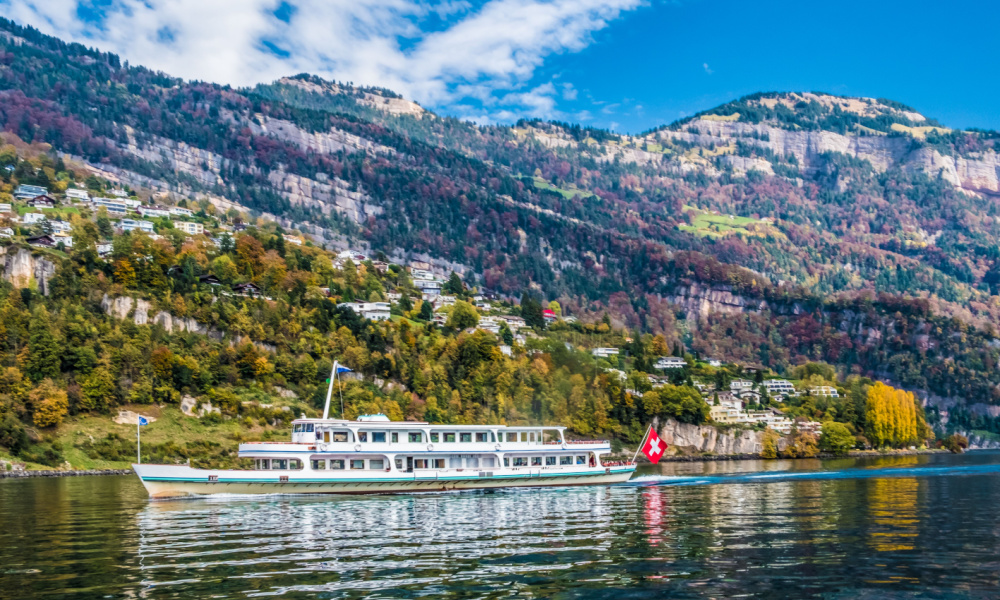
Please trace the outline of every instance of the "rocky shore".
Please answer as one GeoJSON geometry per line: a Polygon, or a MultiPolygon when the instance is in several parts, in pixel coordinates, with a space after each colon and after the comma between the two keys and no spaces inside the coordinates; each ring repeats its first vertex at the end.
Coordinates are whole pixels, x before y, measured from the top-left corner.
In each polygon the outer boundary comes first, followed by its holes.
{"type": "Polygon", "coordinates": [[[22,470],[0,471],[0,479],[11,478],[50,477],[67,477],[97,475],[129,475],[134,472],[130,469],[108,469],[106,470],[22,470]]]}

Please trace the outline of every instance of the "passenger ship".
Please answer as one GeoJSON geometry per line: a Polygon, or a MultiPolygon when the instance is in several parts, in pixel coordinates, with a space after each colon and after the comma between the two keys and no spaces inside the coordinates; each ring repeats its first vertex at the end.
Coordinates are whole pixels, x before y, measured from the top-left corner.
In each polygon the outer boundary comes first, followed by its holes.
{"type": "Polygon", "coordinates": [[[635,462],[610,462],[602,458],[611,451],[609,441],[567,441],[564,427],[550,427],[430,425],[424,422],[393,422],[383,414],[360,416],[356,421],[302,418],[293,421],[292,442],[253,442],[240,444],[239,457],[254,459],[255,469],[242,470],[197,469],[182,465],[133,464],[134,469],[152,498],[222,494],[251,494],[390,493],[482,489],[512,487],[611,484],[628,481],[635,469],[635,462]]]}

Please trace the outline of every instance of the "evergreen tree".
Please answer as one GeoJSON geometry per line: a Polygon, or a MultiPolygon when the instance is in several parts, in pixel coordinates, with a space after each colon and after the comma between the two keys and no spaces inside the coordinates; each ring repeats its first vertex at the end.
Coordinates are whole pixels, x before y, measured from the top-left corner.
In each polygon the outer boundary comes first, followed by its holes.
{"type": "Polygon", "coordinates": [[[39,382],[46,378],[58,378],[60,374],[60,349],[52,331],[48,312],[43,305],[39,304],[32,312],[32,318],[29,327],[29,342],[26,372],[33,382],[39,382]]]}
{"type": "Polygon", "coordinates": [[[544,321],[543,310],[540,302],[526,293],[522,296],[521,303],[521,314],[526,323],[529,327],[544,328],[544,321]]]}
{"type": "Polygon", "coordinates": [[[452,272],[448,280],[442,288],[442,291],[451,295],[458,295],[464,293],[464,285],[460,277],[456,272],[452,271],[452,272]]]}
{"type": "Polygon", "coordinates": [[[432,303],[424,299],[421,304],[420,312],[418,318],[425,321],[432,321],[434,316],[433,311],[433,307],[432,303]]]}

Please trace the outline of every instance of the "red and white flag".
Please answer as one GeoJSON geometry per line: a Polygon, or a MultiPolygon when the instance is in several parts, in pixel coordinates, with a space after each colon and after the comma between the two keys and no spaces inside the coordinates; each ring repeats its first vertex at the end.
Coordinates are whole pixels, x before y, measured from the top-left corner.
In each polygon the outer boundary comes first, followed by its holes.
{"type": "Polygon", "coordinates": [[[667,447],[667,443],[660,439],[655,431],[651,429],[645,443],[642,448],[643,454],[649,459],[651,463],[656,463],[662,458],[663,454],[667,447]]]}

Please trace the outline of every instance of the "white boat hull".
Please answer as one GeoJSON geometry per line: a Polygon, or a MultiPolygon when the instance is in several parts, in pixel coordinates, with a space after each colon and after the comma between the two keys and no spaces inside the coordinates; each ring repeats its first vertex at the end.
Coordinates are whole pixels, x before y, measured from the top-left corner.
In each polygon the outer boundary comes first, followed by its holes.
{"type": "Polygon", "coordinates": [[[380,494],[529,487],[596,485],[623,483],[632,476],[636,466],[602,467],[590,467],[562,470],[530,469],[512,469],[487,472],[466,470],[419,473],[389,472],[360,476],[347,471],[343,475],[331,476],[329,472],[291,471],[253,471],[196,469],[185,466],[165,465],[132,465],[151,498],[169,498],[223,494],[380,494]]]}

